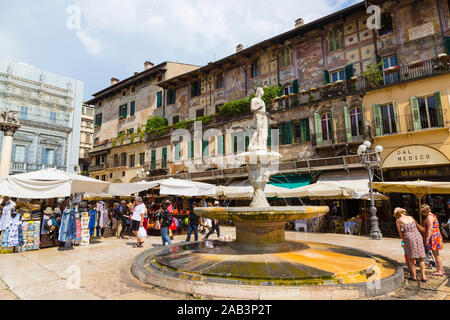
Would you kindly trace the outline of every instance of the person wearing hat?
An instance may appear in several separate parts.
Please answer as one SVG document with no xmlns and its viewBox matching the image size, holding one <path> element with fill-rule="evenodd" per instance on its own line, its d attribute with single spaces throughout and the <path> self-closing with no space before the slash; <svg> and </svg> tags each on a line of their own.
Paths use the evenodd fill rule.
<svg viewBox="0 0 450 320">
<path fill-rule="evenodd" d="M 147 211 L 146 207 L 143 201 L 142 197 L 139 196 L 135 198 L 135 201 L 132 206 L 132 224 L 131 229 L 133 233 L 136 237 L 137 241 L 136 245 L 132 246 L 135 248 L 143 248 L 142 244 L 144 243 L 143 239 L 139 239 L 138 232 L 140 227 L 143 227 L 144 223 L 144 218 Z"/>
<path fill-rule="evenodd" d="M 203 240 L 207 240 L 211 234 L 212 235 L 215 231 L 217 234 L 218 239 L 220 236 L 220 231 L 219 220 L 216 219 L 212 219 L 212 227 L 208 234 L 205 236 Z M 215 201 L 214 206 L 215 208 L 220 207 L 220 205 L 219 201 Z"/>
</svg>

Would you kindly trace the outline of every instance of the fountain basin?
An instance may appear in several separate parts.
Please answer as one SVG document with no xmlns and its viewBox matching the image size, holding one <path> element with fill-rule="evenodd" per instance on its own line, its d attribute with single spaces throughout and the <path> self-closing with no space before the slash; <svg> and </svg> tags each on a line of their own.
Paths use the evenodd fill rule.
<svg viewBox="0 0 450 320">
<path fill-rule="evenodd" d="M 236 228 L 236 237 L 235 246 L 247 251 L 269 252 L 282 251 L 286 250 L 285 237 L 285 223 L 289 220 L 305 220 L 325 215 L 330 209 L 325 206 L 320 207 L 302 206 L 297 207 L 291 206 L 289 207 L 265 207 L 261 208 L 247 207 L 213 208 L 195 208 L 195 213 L 200 216 L 205 218 L 229 221 L 232 220 Z"/>
</svg>

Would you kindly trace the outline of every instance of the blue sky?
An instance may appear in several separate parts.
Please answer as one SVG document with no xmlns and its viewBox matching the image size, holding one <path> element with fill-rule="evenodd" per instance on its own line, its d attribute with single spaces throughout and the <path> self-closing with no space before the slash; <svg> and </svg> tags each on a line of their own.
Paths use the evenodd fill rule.
<svg viewBox="0 0 450 320">
<path fill-rule="evenodd" d="M 156 64 L 166 61 L 171 61 L 199 65 L 203 65 L 232 54 L 237 44 L 241 43 L 247 47 L 293 28 L 295 19 L 302 17 L 307 23 L 361 1 L 358 0 L 319 0 L 309 1 L 287 0 L 142 0 L 0 0 L 0 59 L 8 61 L 22 62 L 47 71 L 83 81 L 85 85 L 84 99 L 88 100 L 95 93 L 108 86 L 111 76 L 122 80 L 137 72 L 143 71 L 143 62 L 148 60 Z M 79 27 L 73 24 L 74 11 L 67 12 L 70 7 L 80 11 L 80 22 Z M 68 28 L 68 20 L 70 25 L 76 28 Z"/>
</svg>

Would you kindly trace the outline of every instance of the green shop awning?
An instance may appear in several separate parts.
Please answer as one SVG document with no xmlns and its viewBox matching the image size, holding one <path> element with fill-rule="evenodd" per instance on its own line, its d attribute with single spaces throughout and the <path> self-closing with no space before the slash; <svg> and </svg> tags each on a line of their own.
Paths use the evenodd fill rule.
<svg viewBox="0 0 450 320">
<path fill-rule="evenodd" d="M 312 179 L 310 175 L 283 175 L 279 176 L 275 176 L 271 177 L 269 184 L 272 185 L 289 189 L 295 189 L 301 187 L 306 186 L 310 184 Z"/>
</svg>

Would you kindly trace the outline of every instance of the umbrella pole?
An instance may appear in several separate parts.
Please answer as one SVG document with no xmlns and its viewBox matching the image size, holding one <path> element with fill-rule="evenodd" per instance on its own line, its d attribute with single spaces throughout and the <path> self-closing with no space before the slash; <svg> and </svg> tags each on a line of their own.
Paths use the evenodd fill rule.
<svg viewBox="0 0 450 320">
<path fill-rule="evenodd" d="M 420 225 L 422 225 L 422 221 L 421 208 L 421 199 L 422 195 L 419 193 L 419 215 Z"/>
</svg>

